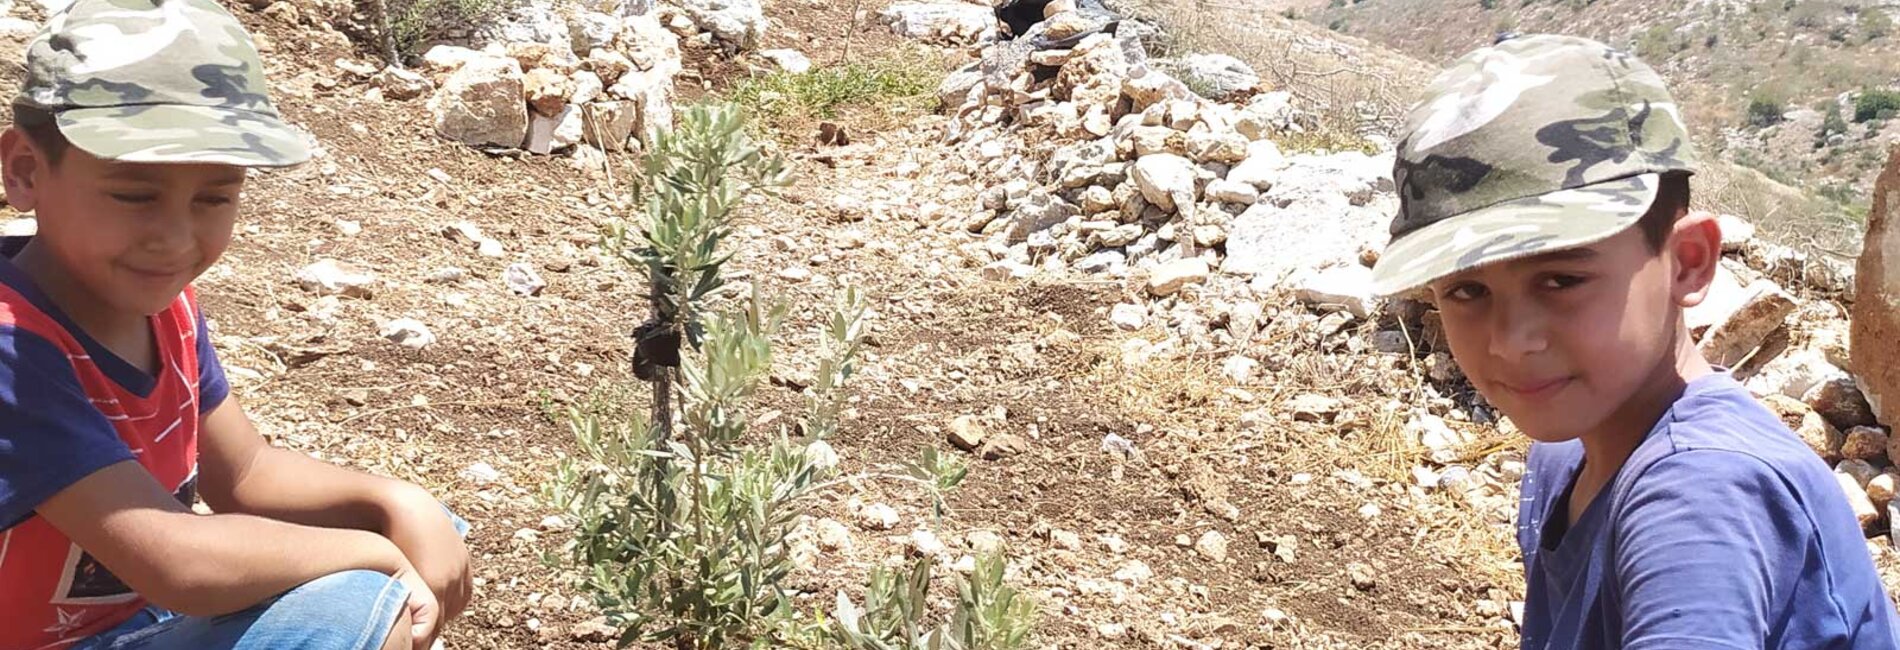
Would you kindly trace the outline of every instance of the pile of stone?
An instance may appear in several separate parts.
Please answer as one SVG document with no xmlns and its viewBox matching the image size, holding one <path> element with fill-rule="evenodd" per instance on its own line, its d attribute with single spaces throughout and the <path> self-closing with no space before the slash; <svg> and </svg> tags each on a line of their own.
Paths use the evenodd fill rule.
<svg viewBox="0 0 1900 650">
<path fill-rule="evenodd" d="M 536 154 L 576 151 L 582 146 L 605 151 L 638 150 L 657 130 L 671 125 L 674 80 L 682 69 L 679 36 L 662 21 L 661 12 L 623 16 L 576 8 L 568 17 L 568 29 L 545 41 L 496 42 L 480 50 L 441 44 L 424 53 L 422 75 L 392 68 L 375 74 L 375 83 L 386 98 L 401 100 L 427 93 L 436 132 L 444 138 L 479 147 L 524 149 Z"/>
<path fill-rule="evenodd" d="M 1293 107 L 1289 93 L 1262 91 L 1258 77 L 1232 58 L 1202 55 L 1180 65 L 1148 60 L 1136 27 L 1099 11 L 1050 3 L 1044 9 L 1057 10 L 1019 36 L 985 47 L 983 60 L 950 76 L 939 89 L 940 100 L 957 116 L 950 132 L 976 175 L 996 180 L 983 194 L 983 209 L 963 219 L 962 228 L 988 236 L 992 274 L 1003 277 L 1069 269 L 1117 276 L 1148 275 L 1156 295 L 1171 294 L 1183 284 L 1174 280 L 1205 267 L 1277 287 L 1296 271 L 1352 262 L 1362 248 L 1382 242 L 1384 225 L 1396 206 L 1390 179 L 1391 157 L 1354 151 L 1284 155 L 1273 138 L 1307 129 L 1312 119 Z M 1206 98 L 1163 69 L 1197 70 L 1194 87 L 1231 101 Z"/>
</svg>

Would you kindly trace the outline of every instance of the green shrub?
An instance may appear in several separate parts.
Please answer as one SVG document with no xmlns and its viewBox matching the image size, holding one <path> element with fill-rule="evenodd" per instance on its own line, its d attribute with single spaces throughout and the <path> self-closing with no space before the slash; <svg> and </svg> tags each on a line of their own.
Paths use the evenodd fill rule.
<svg viewBox="0 0 1900 650">
<path fill-rule="evenodd" d="M 1887 37 L 1891 33 L 1893 24 L 1891 19 L 1886 13 L 1884 8 L 1870 6 L 1862 8 L 1857 19 L 1857 27 L 1863 42 L 1871 41 Z"/>
<path fill-rule="evenodd" d="M 1747 122 L 1751 127 L 1762 128 L 1781 122 L 1786 111 L 1785 103 L 1778 97 L 1771 94 L 1757 93 L 1752 97 L 1746 110 Z"/>
<path fill-rule="evenodd" d="M 389 53 L 404 59 L 421 55 L 421 48 L 443 37 L 453 29 L 463 29 L 495 22 L 520 5 L 520 0 L 385 0 L 382 4 L 386 13 L 385 47 L 395 50 Z"/>
<path fill-rule="evenodd" d="M 1828 145 L 1828 139 L 1838 133 L 1847 133 L 1847 120 L 1841 119 L 1841 106 L 1836 106 L 1832 103 L 1827 103 L 1819 109 L 1822 114 L 1820 121 L 1820 133 L 1815 133 L 1815 148 L 1821 148 Z"/>
<path fill-rule="evenodd" d="M 932 627 L 925 622 L 928 612 L 926 600 L 930 584 L 932 563 L 928 558 L 920 559 L 901 572 L 881 567 L 873 570 L 865 594 L 865 605 L 862 609 L 841 593 L 834 613 L 833 642 L 848 650 L 1021 650 L 1030 647 L 1037 611 L 1033 601 L 1004 582 L 1006 563 L 1002 554 L 994 553 L 978 558 L 971 575 L 959 582 L 956 606 L 948 623 Z"/>
<path fill-rule="evenodd" d="M 676 647 L 706 650 L 760 644 L 768 637 L 768 620 L 789 613 L 789 599 L 778 585 L 792 567 L 784 541 L 800 511 L 793 504 L 825 471 L 806 445 L 783 437 L 764 449 L 740 446 L 748 428 L 747 406 L 758 383 L 771 368 L 771 340 L 786 312 L 784 306 L 764 307 L 756 295 L 740 310 L 714 311 L 704 303 L 724 284 L 722 242 L 730 233 L 732 213 L 747 194 L 784 184 L 787 175 L 783 162 L 752 144 L 736 107 L 700 105 L 683 110 L 676 129 L 662 131 L 645 159 L 636 191 L 644 200 L 644 220 L 633 226 L 619 220 L 608 225 L 602 246 L 648 274 L 653 319 L 643 326 L 635 355 L 636 374 L 653 382 L 653 410 L 616 419 L 577 409 L 569 415 L 581 457 L 561 462 L 551 500 L 579 522 L 571 558 L 589 572 L 585 582 L 612 621 L 623 627 L 622 641 L 668 641 Z M 669 404 L 678 399 L 678 416 Z"/>
<path fill-rule="evenodd" d="M 1870 88 L 1864 88 L 1855 102 L 1854 117 L 1854 122 L 1864 122 L 1876 119 L 1886 119 L 1892 116 L 1896 111 L 1900 111 L 1900 91 Z"/>
<path fill-rule="evenodd" d="M 876 108 L 887 112 L 911 109 L 928 110 L 936 104 L 935 91 L 943 76 L 940 62 L 919 51 L 906 50 L 870 60 L 816 68 L 803 73 L 779 71 L 746 79 L 735 86 L 730 99 L 761 120 L 761 125 L 772 130 L 799 129 L 811 121 L 837 119 L 842 111 L 852 108 Z"/>
</svg>

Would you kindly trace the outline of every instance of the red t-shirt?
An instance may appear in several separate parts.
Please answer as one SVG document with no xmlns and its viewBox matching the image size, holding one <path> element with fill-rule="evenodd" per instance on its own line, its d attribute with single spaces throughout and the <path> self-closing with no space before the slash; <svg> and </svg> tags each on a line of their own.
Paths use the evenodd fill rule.
<svg viewBox="0 0 1900 650">
<path fill-rule="evenodd" d="M 118 625 L 147 604 L 109 571 L 33 511 L 49 497 L 95 471 L 124 460 L 135 460 L 187 505 L 195 499 L 199 418 L 227 397 L 228 387 L 207 339 L 192 290 L 185 291 L 164 311 L 149 318 L 162 370 L 152 377 L 118 358 L 74 327 L 22 272 L 0 256 L 0 613 L 0 650 L 61 648 Z M 0 254 L 21 245 L 16 241 L 0 242 Z"/>
</svg>

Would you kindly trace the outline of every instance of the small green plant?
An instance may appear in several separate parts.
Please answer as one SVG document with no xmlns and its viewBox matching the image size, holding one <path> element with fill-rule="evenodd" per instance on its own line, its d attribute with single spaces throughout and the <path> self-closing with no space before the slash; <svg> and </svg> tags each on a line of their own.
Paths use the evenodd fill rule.
<svg viewBox="0 0 1900 650">
<path fill-rule="evenodd" d="M 865 596 L 865 605 L 861 609 L 841 591 L 833 614 L 834 626 L 832 640 L 848 650 L 935 650 L 943 646 L 942 630 L 927 630 L 924 619 L 928 613 L 927 599 L 932 563 L 929 558 L 922 558 L 903 571 L 881 566 L 871 570 Z"/>
<path fill-rule="evenodd" d="M 1786 110 L 1785 102 L 1779 97 L 1762 91 L 1757 91 L 1750 99 L 1746 112 L 1747 123 L 1751 126 L 1757 128 L 1762 128 L 1776 124 L 1781 121 Z"/>
<path fill-rule="evenodd" d="M 446 35 L 452 28 L 484 25 L 494 22 L 519 5 L 520 0 L 386 0 L 381 4 L 386 13 L 385 46 L 395 51 L 387 53 L 402 58 L 418 56 L 422 47 Z"/>
<path fill-rule="evenodd" d="M 1893 24 L 1892 20 L 1887 14 L 1884 8 L 1876 6 L 1868 6 L 1861 9 L 1856 21 L 1858 30 L 1863 43 L 1887 37 L 1892 32 Z"/>
<path fill-rule="evenodd" d="M 1864 88 L 1855 102 L 1854 115 L 1854 122 L 1866 122 L 1870 120 L 1891 118 L 1900 108 L 1900 91 L 1884 89 Z"/>
<path fill-rule="evenodd" d="M 949 626 L 949 637 L 955 643 L 951 647 L 973 650 L 1019 650 L 1029 647 L 1037 613 L 1036 605 L 1028 596 L 1019 592 L 1005 582 L 1006 559 L 997 552 L 978 558 L 970 576 L 959 585 L 957 606 Z"/>
<path fill-rule="evenodd" d="M 772 129 L 793 129 L 815 120 L 837 119 L 846 109 L 871 107 L 886 111 L 934 109 L 935 90 L 943 75 L 940 62 L 922 52 L 905 50 L 866 61 L 857 61 L 818 68 L 802 73 L 779 71 L 749 78 L 736 85 L 731 94 L 732 100 L 760 119 L 760 125 Z"/>
<path fill-rule="evenodd" d="M 724 283 L 722 267 L 730 255 L 719 248 L 729 233 L 733 210 L 748 194 L 785 183 L 784 163 L 751 143 L 736 107 L 700 105 L 683 111 L 677 128 L 660 133 L 645 161 L 636 191 L 644 200 L 644 219 L 636 225 L 617 220 L 606 227 L 602 246 L 647 273 L 653 318 L 642 326 L 635 355 L 636 375 L 653 382 L 653 409 L 612 418 L 599 409 L 575 409 L 568 415 L 581 457 L 561 462 L 551 500 L 579 522 L 571 559 L 592 572 L 585 580 L 609 618 L 624 629 L 621 642 L 662 641 L 684 650 L 766 645 L 771 618 L 787 616 L 790 601 L 778 585 L 792 567 L 785 541 L 799 512 L 794 503 L 825 471 L 803 445 L 782 437 L 764 449 L 740 445 L 750 422 L 747 410 L 753 392 L 772 365 L 771 341 L 787 311 L 782 305 L 765 306 L 756 293 L 740 308 L 715 311 L 705 303 Z"/>
<path fill-rule="evenodd" d="M 946 516 L 949 510 L 944 496 L 958 486 L 967 475 L 968 469 L 967 464 L 956 456 L 942 454 L 934 447 L 924 447 L 917 460 L 905 463 L 906 477 L 925 487 L 932 496 L 934 514 L 939 518 Z"/>
<path fill-rule="evenodd" d="M 1841 117 L 1840 109 L 1831 102 L 1826 102 L 1820 109 L 1823 113 L 1823 120 L 1821 128 L 1817 133 L 1814 148 L 1819 149 L 1825 147 L 1832 136 L 1846 133 L 1848 128 L 1846 120 Z"/>
<path fill-rule="evenodd" d="M 872 570 L 865 594 L 865 606 L 860 608 L 841 592 L 834 613 L 833 641 L 847 650 L 1022 650 L 1030 646 L 1038 611 L 1032 599 L 1005 583 L 1006 560 L 1001 553 L 992 553 L 978 558 L 970 575 L 958 581 L 956 606 L 948 623 L 929 627 L 925 622 L 933 562 L 924 557 L 902 570 L 880 567 Z"/>
</svg>

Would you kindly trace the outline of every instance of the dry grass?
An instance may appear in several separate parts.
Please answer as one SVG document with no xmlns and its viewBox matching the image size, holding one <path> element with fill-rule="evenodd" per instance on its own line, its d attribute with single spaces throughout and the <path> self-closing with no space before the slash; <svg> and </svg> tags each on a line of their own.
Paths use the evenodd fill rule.
<svg viewBox="0 0 1900 650">
<path fill-rule="evenodd" d="M 1709 160 L 1694 179 L 1693 202 L 1696 208 L 1740 216 L 1758 227 L 1758 236 L 1814 254 L 1822 254 L 1848 259 L 1858 254 L 1864 225 L 1850 215 L 1843 213 L 1838 205 L 1779 183 L 1754 169 Z"/>
<path fill-rule="evenodd" d="M 1399 128 L 1404 112 L 1433 69 L 1403 55 L 1350 38 L 1326 33 L 1323 29 L 1240 3 L 1215 0 L 1148 0 L 1133 3 L 1124 10 L 1160 24 L 1169 36 L 1159 45 L 1157 55 L 1172 56 L 1204 52 L 1222 53 L 1237 57 L 1256 69 L 1271 87 L 1292 93 L 1300 107 L 1319 117 L 1318 129 L 1283 143 L 1294 150 L 1328 149 L 1337 150 L 1369 148 L 1367 136 L 1390 136 Z"/>
<path fill-rule="evenodd" d="M 782 139 L 798 138 L 812 132 L 820 121 L 838 121 L 855 130 L 867 132 L 885 131 L 936 108 L 935 89 L 951 66 L 946 57 L 936 52 L 913 47 L 878 53 L 871 57 L 818 67 L 803 73 L 776 71 L 752 76 L 737 83 L 730 92 L 731 99 L 745 108 L 748 114 L 756 117 L 760 128 Z"/>
</svg>

